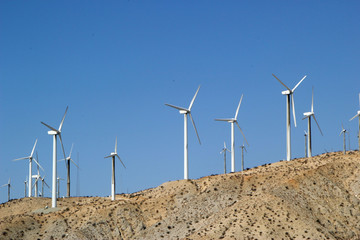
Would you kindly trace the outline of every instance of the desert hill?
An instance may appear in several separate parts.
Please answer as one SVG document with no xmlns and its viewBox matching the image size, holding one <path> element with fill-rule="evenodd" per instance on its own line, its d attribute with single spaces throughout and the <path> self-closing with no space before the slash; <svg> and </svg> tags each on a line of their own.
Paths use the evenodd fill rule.
<svg viewBox="0 0 360 240">
<path fill-rule="evenodd" d="M 43 208 L 51 205 L 51 198 L 25 198 L 11 201 L 0 205 L 0 239 L 277 239 L 360 239 L 360 152 L 353 151 L 344 156 L 341 152 L 323 154 L 312 158 L 304 158 L 264 165 L 242 172 L 204 177 L 196 180 L 182 180 L 164 183 L 158 187 L 131 194 L 116 195 L 116 201 L 100 197 L 79 197 L 59 199 L 57 211 Z"/>
</svg>

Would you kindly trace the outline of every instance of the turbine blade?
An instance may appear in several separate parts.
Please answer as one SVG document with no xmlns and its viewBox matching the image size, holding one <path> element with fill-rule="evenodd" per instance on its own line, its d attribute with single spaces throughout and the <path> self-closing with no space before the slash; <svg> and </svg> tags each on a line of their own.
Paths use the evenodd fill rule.
<svg viewBox="0 0 360 240">
<path fill-rule="evenodd" d="M 229 118 L 225 119 L 213 119 L 216 121 L 222 121 L 229 122 L 227 121 L 232 121 L 235 119 Z"/>
<path fill-rule="evenodd" d="M 200 88 L 200 84 L 190 104 L 188 110 L 191 111 L 192 106 L 194 102 Z"/>
<path fill-rule="evenodd" d="M 360 92 L 359 94 L 359 107 L 360 105 Z"/>
<path fill-rule="evenodd" d="M 72 142 L 72 145 L 69 157 L 70 159 L 71 157 L 74 144 Z"/>
<path fill-rule="evenodd" d="M 224 140 L 224 149 L 226 149 L 226 144 Z"/>
<path fill-rule="evenodd" d="M 272 74 L 283 86 L 291 92 L 291 89 L 286 86 L 282 81 L 273 74 Z"/>
<path fill-rule="evenodd" d="M 109 158 L 113 156 L 111 155 L 107 156 L 103 158 Z"/>
<path fill-rule="evenodd" d="M 59 127 L 59 130 L 57 131 L 61 132 L 61 131 L 63 124 L 64 121 L 67 113 L 68 107 L 69 106 L 67 106 L 63 117 Z"/>
<path fill-rule="evenodd" d="M 70 158 L 70 161 L 78 168 L 80 167 Z"/>
<path fill-rule="evenodd" d="M 312 101 L 311 108 L 311 112 L 314 112 L 314 89 L 312 86 Z"/>
<path fill-rule="evenodd" d="M 357 114 L 348 121 L 351 121 L 357 117 L 360 116 L 360 114 Z"/>
<path fill-rule="evenodd" d="M 11 178 L 9 178 L 8 183 L 9 186 L 11 182 Z"/>
<path fill-rule="evenodd" d="M 48 188 L 50 188 L 48 184 L 47 184 L 45 180 L 44 183 Z"/>
<path fill-rule="evenodd" d="M 189 115 L 191 120 L 196 133 L 200 146 L 201 144 L 201 143 L 197 130 L 195 123 L 192 117 L 192 115 L 190 112 Z"/>
<path fill-rule="evenodd" d="M 12 160 L 12 161 L 16 161 L 20 160 L 29 159 L 29 157 L 24 157 L 20 158 Z"/>
<path fill-rule="evenodd" d="M 188 111 L 188 109 L 187 109 L 173 105 L 165 103 L 167 104 L 164 104 L 170 107 L 174 108 L 178 110 Z"/>
<path fill-rule="evenodd" d="M 32 157 L 37 143 L 37 138 L 36 140 L 32 150 L 30 157 Z"/>
<path fill-rule="evenodd" d="M 244 138 L 244 139 L 248 146 L 249 146 L 249 144 L 242 130 L 237 121 L 235 122 L 239 129 Z"/>
<path fill-rule="evenodd" d="M 0 188 L 8 185 L 9 184 L 5 184 L 1 186 L 0 187 Z"/>
<path fill-rule="evenodd" d="M 322 136 L 323 136 L 322 130 L 321 129 L 316 119 L 316 118 L 314 114 L 313 117 L 319 129 Z"/>
<path fill-rule="evenodd" d="M 310 117 L 311 116 L 306 116 L 301 119 L 303 120 Z"/>
<path fill-rule="evenodd" d="M 122 161 L 118 154 L 114 155 L 118 158 L 124 167 L 125 169 L 126 167 Z"/>
<path fill-rule="evenodd" d="M 296 91 L 295 90 L 307 76 L 305 75 L 298 83 L 293 89 L 292 92 Z"/>
<path fill-rule="evenodd" d="M 62 160 L 58 160 L 58 162 L 65 161 L 67 159 L 60 159 Z"/>
<path fill-rule="evenodd" d="M 57 132 L 59 131 L 54 128 L 43 122 L 41 122 L 42 124 L 46 126 L 50 129 L 56 132 Z"/>
<path fill-rule="evenodd" d="M 294 100 L 294 96 L 295 95 L 291 94 L 291 98 L 292 106 L 293 113 L 294 123 L 295 127 L 297 127 L 296 121 L 295 108 Z"/>
<path fill-rule="evenodd" d="M 33 159 L 38 166 L 45 172 L 43 168 L 34 157 Z"/>
<path fill-rule="evenodd" d="M 64 159 L 66 159 L 66 156 L 63 144 L 62 139 L 60 131 L 58 135 L 60 140 L 61 146 L 63 151 Z"/>
<path fill-rule="evenodd" d="M 117 137 L 116 135 L 115 148 L 115 153 L 117 153 Z"/>
<path fill-rule="evenodd" d="M 239 104 L 237 108 L 235 116 L 235 120 L 237 120 L 237 118 L 240 107 L 243 97 L 243 93 L 239 102 Z"/>
</svg>

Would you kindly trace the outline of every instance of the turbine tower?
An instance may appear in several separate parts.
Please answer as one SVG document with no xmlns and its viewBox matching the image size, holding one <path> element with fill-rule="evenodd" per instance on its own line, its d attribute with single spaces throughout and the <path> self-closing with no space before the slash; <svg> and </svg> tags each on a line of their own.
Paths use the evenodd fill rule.
<svg viewBox="0 0 360 240">
<path fill-rule="evenodd" d="M 50 189 L 49 185 L 47 184 L 45 180 L 45 176 L 41 178 L 42 185 L 41 188 L 42 188 L 41 193 L 41 197 L 44 197 L 44 184 Z"/>
<path fill-rule="evenodd" d="M 307 135 L 308 135 L 306 131 L 304 130 L 305 144 L 305 158 L 309 157 L 308 156 L 307 143 Z"/>
<path fill-rule="evenodd" d="M 239 102 L 234 118 L 219 119 L 215 119 L 215 121 L 222 121 L 231 123 L 231 172 L 235 172 L 235 136 L 234 127 L 234 123 L 236 123 L 247 144 L 248 145 L 249 145 L 241 128 L 238 123 L 237 118 L 242 100 L 243 99 L 243 95 L 242 95 Z"/>
<path fill-rule="evenodd" d="M 39 193 L 38 184 L 38 180 L 40 179 L 40 175 L 39 166 L 37 166 L 37 175 L 32 175 L 32 178 L 36 179 L 35 180 L 34 185 L 31 187 L 35 189 L 35 193 L 34 196 L 37 197 L 38 197 L 38 191 Z M 39 160 L 38 155 L 36 151 L 36 156 L 39 162 Z"/>
<path fill-rule="evenodd" d="M 273 74 L 272 75 L 288 90 L 282 91 L 282 95 L 286 95 L 286 160 L 289 161 L 291 160 L 291 126 L 290 121 L 291 123 L 290 116 L 290 100 L 292 106 L 294 122 L 295 128 L 296 126 L 296 120 L 295 111 L 294 98 L 293 94 L 296 89 L 300 84 L 306 77 L 306 75 L 303 77 L 293 89 L 291 89 L 285 85 L 282 81 Z"/>
<path fill-rule="evenodd" d="M 224 174 L 226 174 L 226 151 L 230 152 L 227 148 L 224 140 L 224 146 L 221 152 L 219 153 L 222 154 L 223 152 L 224 156 Z"/>
<path fill-rule="evenodd" d="M 52 190 L 52 208 L 56 208 L 57 206 L 57 199 L 56 195 L 57 185 L 57 136 L 59 136 L 60 141 L 62 148 L 64 156 L 65 159 L 66 157 L 66 156 L 62 141 L 61 132 L 65 117 L 67 113 L 68 108 L 67 106 L 63 117 L 58 130 L 50 126 L 43 122 L 40 122 L 44 125 L 50 129 L 50 131 L 48 131 L 48 134 L 53 136 L 53 161 Z"/>
<path fill-rule="evenodd" d="M 71 149 L 69 156 L 65 159 L 59 160 L 62 161 L 64 160 L 66 162 L 67 174 L 67 197 L 70 197 L 70 160 L 78 169 L 78 166 L 73 160 L 71 157 L 72 152 L 73 148 L 73 144 L 74 145 L 73 143 Z"/>
<path fill-rule="evenodd" d="M 355 116 L 350 119 L 350 121 L 351 121 L 357 117 L 359 118 L 359 127 L 358 138 L 358 142 L 359 152 L 360 150 L 360 109 Z M 360 106 L 360 92 L 359 94 L 359 108 Z"/>
<path fill-rule="evenodd" d="M 10 201 L 10 192 L 11 184 L 11 180 L 9 177 L 8 183 L 1 186 L 0 187 L 0 188 L 3 187 L 7 186 L 8 188 L 8 201 Z"/>
<path fill-rule="evenodd" d="M 57 196 L 59 199 L 60 195 L 60 180 L 65 180 L 63 178 L 57 177 Z"/>
<path fill-rule="evenodd" d="M 240 147 L 242 150 L 242 163 L 241 161 L 242 165 L 242 169 L 241 167 L 242 171 L 244 171 L 244 150 L 247 152 L 245 145 L 244 144 L 241 146 Z"/>
<path fill-rule="evenodd" d="M 342 130 L 339 135 L 340 137 L 342 133 L 344 135 L 343 146 L 343 152 L 345 156 L 346 152 L 346 136 L 347 130 L 345 129 L 344 128 L 342 124 Z"/>
<path fill-rule="evenodd" d="M 121 159 L 117 153 L 117 138 L 116 136 L 115 147 L 115 151 L 113 152 L 108 156 L 104 157 L 105 158 L 112 158 L 112 174 L 111 191 L 111 199 L 112 201 L 115 200 L 115 157 L 117 157 L 124 167 L 125 168 L 126 168 L 124 164 Z"/>
<path fill-rule="evenodd" d="M 30 156 L 16 159 L 12 160 L 15 161 L 27 159 L 29 159 L 29 174 L 28 191 L 28 196 L 31 197 L 32 195 L 32 165 L 32 161 L 34 161 L 43 171 L 43 168 L 41 166 L 33 156 L 35 148 L 37 143 L 37 138 L 35 142 L 35 143 L 31 152 Z"/>
<path fill-rule="evenodd" d="M 24 197 L 28 196 L 27 195 L 27 180 L 24 181 L 25 186 L 24 193 Z M 26 177 L 26 179 L 27 179 L 27 178 Z"/>
<path fill-rule="evenodd" d="M 308 157 L 312 157 L 312 146 L 311 129 L 311 118 L 312 116 L 315 121 L 322 136 L 323 136 L 323 134 L 319 125 L 316 119 L 314 111 L 314 98 L 313 89 L 312 91 L 312 99 L 311 110 L 312 111 L 303 113 L 304 117 L 303 120 L 307 118 L 308 120 L 308 133 L 307 131 L 308 142 L 307 140 L 308 145 L 307 150 L 308 148 Z"/>
<path fill-rule="evenodd" d="M 185 108 L 176 106 L 169 104 L 164 104 L 168 106 L 176 109 L 179 110 L 180 114 L 184 114 L 184 179 L 189 179 L 188 174 L 188 135 L 187 120 L 187 116 L 189 115 L 196 133 L 199 142 L 201 145 L 201 142 L 196 128 L 195 123 L 192 117 L 191 110 L 193 104 L 200 88 L 200 86 L 199 86 L 188 108 Z"/>
</svg>

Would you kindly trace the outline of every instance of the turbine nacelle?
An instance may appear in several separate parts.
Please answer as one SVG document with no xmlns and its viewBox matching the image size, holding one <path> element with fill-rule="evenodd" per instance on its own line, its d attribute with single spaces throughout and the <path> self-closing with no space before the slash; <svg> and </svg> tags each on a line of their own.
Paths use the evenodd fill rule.
<svg viewBox="0 0 360 240">
<path fill-rule="evenodd" d="M 304 114 L 303 112 L 304 118 L 305 118 L 309 117 L 315 114 L 313 113 L 315 112 L 305 112 Z"/>
<path fill-rule="evenodd" d="M 179 110 L 179 113 L 182 114 L 186 114 L 190 112 L 189 110 Z"/>
<path fill-rule="evenodd" d="M 293 93 L 289 91 L 291 90 L 285 90 L 281 92 L 283 95 L 289 95 Z"/>
<path fill-rule="evenodd" d="M 58 131 L 51 130 L 47 132 L 49 133 L 47 134 L 52 135 L 57 135 L 58 133 Z"/>
</svg>

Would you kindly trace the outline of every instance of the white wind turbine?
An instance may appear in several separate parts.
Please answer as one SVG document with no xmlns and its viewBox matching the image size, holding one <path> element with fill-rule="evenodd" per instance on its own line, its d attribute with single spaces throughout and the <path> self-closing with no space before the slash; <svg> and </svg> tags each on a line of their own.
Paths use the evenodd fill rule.
<svg viewBox="0 0 360 240">
<path fill-rule="evenodd" d="M 224 174 L 226 174 L 226 153 L 227 151 L 230 152 L 227 148 L 224 140 L 224 146 L 221 152 L 219 153 L 222 154 L 223 152 L 224 156 Z"/>
<path fill-rule="evenodd" d="M 288 90 L 282 91 L 282 95 L 286 95 L 286 160 L 289 161 L 291 160 L 291 138 L 290 109 L 290 100 L 292 106 L 294 122 L 295 128 L 296 126 L 296 120 L 295 111 L 294 98 L 293 94 L 296 89 L 300 84 L 306 77 L 306 75 L 303 77 L 293 89 L 291 89 L 285 85 L 282 81 L 273 74 L 272 75 Z"/>
<path fill-rule="evenodd" d="M 24 160 L 25 159 L 29 159 L 29 174 L 28 191 L 28 196 L 31 197 L 32 195 L 32 163 L 33 159 L 35 163 L 43 170 L 43 168 L 41 166 L 33 156 L 35 148 L 37 143 L 37 138 L 35 142 L 35 143 L 31 152 L 30 156 L 16 159 L 12 161 Z"/>
<path fill-rule="evenodd" d="M 342 130 L 339 135 L 340 137 L 342 133 L 344 135 L 343 146 L 343 153 L 346 154 L 346 136 L 347 130 L 345 129 L 344 128 L 342 124 Z"/>
<path fill-rule="evenodd" d="M 60 180 L 65 180 L 63 178 L 57 177 L 57 197 L 60 197 Z"/>
<path fill-rule="evenodd" d="M 43 177 L 41 177 L 42 186 L 40 187 L 42 188 L 41 193 L 41 197 L 44 197 L 44 184 L 50 189 L 49 185 L 47 184 L 45 180 L 45 176 Z"/>
<path fill-rule="evenodd" d="M 58 130 L 50 126 L 43 122 L 40 122 L 44 125 L 50 129 L 50 131 L 48 131 L 48 134 L 53 136 L 53 166 L 52 185 L 52 208 L 56 208 L 57 206 L 57 199 L 56 195 L 57 183 L 57 136 L 59 136 L 60 141 L 62 148 L 64 156 L 65 159 L 66 157 L 65 151 L 64 149 L 61 136 L 61 132 L 63 124 L 68 108 L 68 106 L 66 109 Z"/>
<path fill-rule="evenodd" d="M 243 172 L 244 170 L 244 150 L 247 152 L 245 145 L 244 144 L 241 146 L 240 147 L 242 150 L 242 162 L 241 160 L 242 165 L 241 166 L 243 167 L 241 168 Z"/>
<path fill-rule="evenodd" d="M 360 109 L 355 116 L 350 119 L 350 121 L 351 121 L 357 117 L 359 118 L 359 127 L 358 138 L 359 152 L 360 150 Z M 359 94 L 359 107 L 360 105 L 360 92 Z"/>
<path fill-rule="evenodd" d="M 234 128 L 234 124 L 235 122 L 248 145 L 249 145 L 241 128 L 238 123 L 237 118 L 242 100 L 243 99 L 243 95 L 242 95 L 237 108 L 234 118 L 219 119 L 215 119 L 215 121 L 223 121 L 231 123 L 231 172 L 235 172 L 235 135 Z"/>
<path fill-rule="evenodd" d="M 305 144 L 305 157 L 307 158 L 308 157 L 307 142 L 307 137 L 308 135 L 306 131 L 304 130 Z"/>
<path fill-rule="evenodd" d="M 1 186 L 0 187 L 0 188 L 3 187 L 7 186 L 8 188 L 8 201 L 10 201 L 10 192 L 11 184 L 11 180 L 9 177 L 8 183 Z"/>
<path fill-rule="evenodd" d="M 124 164 L 117 153 L 117 138 L 116 136 L 115 147 L 115 151 L 113 152 L 108 156 L 104 157 L 105 158 L 112 158 L 112 174 L 111 191 L 111 200 L 115 200 L 115 157 L 117 157 L 124 167 L 125 168 L 126 168 Z"/>
<path fill-rule="evenodd" d="M 65 159 L 59 160 L 61 161 L 65 160 L 66 161 L 67 175 L 67 197 L 70 197 L 70 160 L 78 169 L 78 166 L 73 160 L 71 157 L 72 153 L 73 147 L 74 144 L 72 144 L 71 150 L 69 156 Z"/>
<path fill-rule="evenodd" d="M 38 191 L 39 193 L 38 184 L 38 180 L 39 180 L 41 176 L 40 175 L 39 166 L 37 166 L 37 173 L 36 175 L 32 175 L 32 178 L 36 179 L 35 180 L 35 181 L 32 187 L 33 188 L 35 189 L 35 193 L 34 196 L 37 197 L 38 197 Z M 39 162 L 39 160 L 38 155 L 36 151 L 36 156 Z"/>
<path fill-rule="evenodd" d="M 184 114 L 184 179 L 189 179 L 188 174 L 188 135 L 187 120 L 187 116 L 189 115 L 196 133 L 199 142 L 201 145 L 201 143 L 196 127 L 195 123 L 192 117 L 191 110 L 193 104 L 200 88 L 200 86 L 199 86 L 188 108 L 187 109 L 182 107 L 175 106 L 170 104 L 164 104 L 168 106 L 176 109 L 179 110 L 180 114 Z"/>
<path fill-rule="evenodd" d="M 312 97 L 311 112 L 307 112 L 303 113 L 304 117 L 303 120 L 307 118 L 308 118 L 308 130 L 307 134 L 308 140 L 307 142 L 308 146 L 307 148 L 308 152 L 308 157 L 312 157 L 312 146 L 311 129 L 311 118 L 312 116 L 315 121 L 322 136 L 323 134 L 319 125 L 316 119 L 314 111 L 314 98 L 313 89 L 312 91 Z"/>
</svg>

